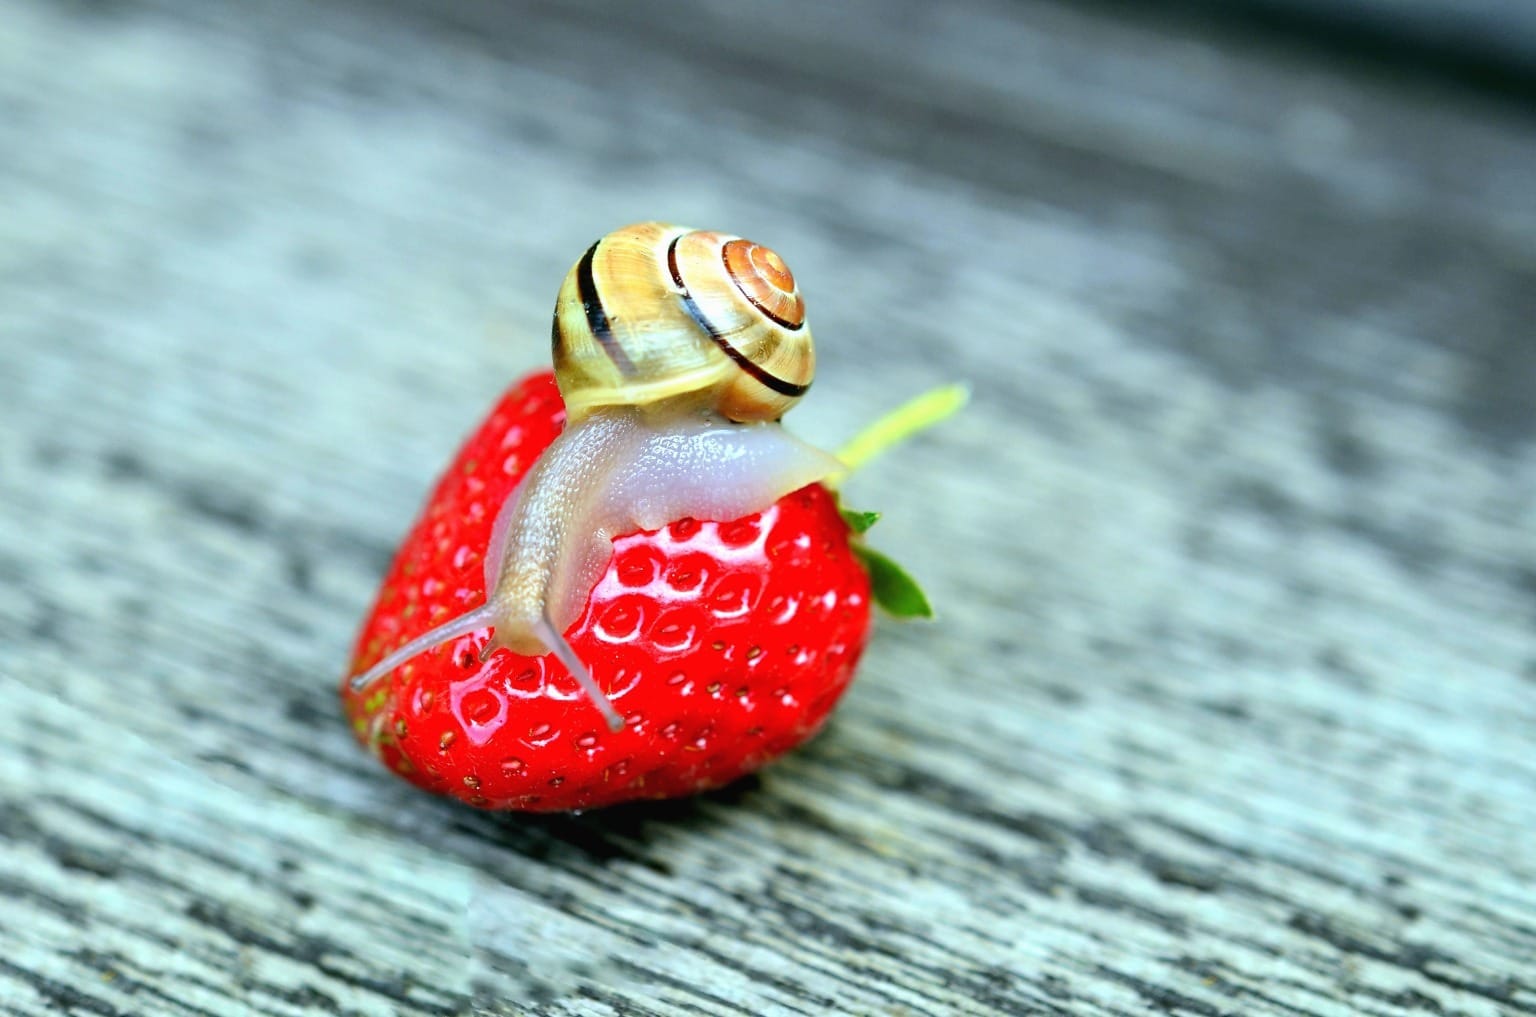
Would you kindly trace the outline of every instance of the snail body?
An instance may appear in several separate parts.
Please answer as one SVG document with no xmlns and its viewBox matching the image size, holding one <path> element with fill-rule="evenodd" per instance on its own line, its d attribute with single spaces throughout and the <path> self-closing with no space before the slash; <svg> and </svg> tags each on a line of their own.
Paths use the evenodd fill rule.
<svg viewBox="0 0 1536 1017">
<path fill-rule="evenodd" d="M 810 386 L 814 371 L 813 343 L 794 278 L 776 253 L 738 237 L 645 222 L 621 229 L 597 241 L 568 273 L 557 300 L 551 339 L 556 379 L 567 409 L 567 424 L 501 507 L 485 557 L 487 602 L 407 643 L 352 680 L 360 689 L 428 648 L 489 626 L 495 629 L 481 659 L 503 647 L 524 655 L 555 653 L 616 731 L 623 722 L 564 637 L 612 556 L 612 538 L 638 529 L 656 529 L 678 518 L 729 520 L 765 509 L 786 494 L 842 470 L 838 459 L 792 436 L 777 421 Z"/>
</svg>

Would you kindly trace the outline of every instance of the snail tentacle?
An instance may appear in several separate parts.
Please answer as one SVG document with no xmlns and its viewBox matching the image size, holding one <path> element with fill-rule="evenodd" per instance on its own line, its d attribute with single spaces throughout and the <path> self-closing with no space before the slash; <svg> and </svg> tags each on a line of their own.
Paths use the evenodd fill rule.
<svg viewBox="0 0 1536 1017">
<path fill-rule="evenodd" d="M 452 639 L 471 634 L 481 629 L 491 627 L 497 621 L 493 604 L 487 603 L 437 626 L 407 642 L 381 659 L 365 671 L 352 677 L 349 683 L 351 691 L 359 692 L 418 655 Z"/>
</svg>

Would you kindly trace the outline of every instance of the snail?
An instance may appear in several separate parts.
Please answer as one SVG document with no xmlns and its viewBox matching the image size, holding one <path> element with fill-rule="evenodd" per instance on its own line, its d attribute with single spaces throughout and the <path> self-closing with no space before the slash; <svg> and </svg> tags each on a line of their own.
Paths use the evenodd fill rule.
<svg viewBox="0 0 1536 1017">
<path fill-rule="evenodd" d="M 786 494 L 845 469 L 839 459 L 790 435 L 778 422 L 813 382 L 814 348 L 797 283 L 775 251 L 736 236 L 649 221 L 620 229 L 594 242 L 568 273 L 558 293 L 552 329 L 553 366 L 568 415 L 564 428 L 501 506 L 485 556 L 486 603 L 413 639 L 350 680 L 358 691 L 429 648 L 489 626 L 495 629 L 480 659 L 502 648 L 528 656 L 552 653 L 566 666 L 613 731 L 624 722 L 564 637 L 611 558 L 613 537 L 637 530 L 653 530 L 682 517 L 726 521 L 764 510 Z"/>
</svg>

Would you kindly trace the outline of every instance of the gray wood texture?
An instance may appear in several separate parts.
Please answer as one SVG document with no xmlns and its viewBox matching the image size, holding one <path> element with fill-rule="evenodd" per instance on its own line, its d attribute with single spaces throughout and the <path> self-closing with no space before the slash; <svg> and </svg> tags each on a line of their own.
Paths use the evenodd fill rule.
<svg viewBox="0 0 1536 1017">
<path fill-rule="evenodd" d="M 1530 107 L 1179 23 L 1024 3 L 651 5 L 69 3 L 0 2 L 0 1014 L 850 1014 L 1517 1015 L 1536 1011 L 1536 122 Z M 792 418 L 800 434 L 833 446 L 894 401 L 943 380 L 969 380 L 977 398 L 963 418 L 870 467 L 850 493 L 887 513 L 875 536 L 924 578 L 944 614 L 931 626 L 884 626 L 829 730 L 752 781 L 697 800 L 552 819 L 481 814 L 408 788 L 357 749 L 333 691 L 356 624 L 432 476 L 503 385 L 541 362 L 558 279 L 593 236 L 649 216 L 736 230 L 784 250 L 804 285 L 823 354 L 816 393 Z"/>
</svg>

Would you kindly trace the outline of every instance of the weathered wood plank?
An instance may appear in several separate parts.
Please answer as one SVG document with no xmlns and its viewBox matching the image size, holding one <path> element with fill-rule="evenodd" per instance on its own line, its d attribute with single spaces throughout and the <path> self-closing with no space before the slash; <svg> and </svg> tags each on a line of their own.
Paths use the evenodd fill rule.
<svg viewBox="0 0 1536 1017">
<path fill-rule="evenodd" d="M 1536 342 L 1536 135 L 1522 112 L 1437 88 L 1366 79 L 1284 50 L 1029 4 L 795 5 L 793 15 L 746 21 L 739 6 L 689 2 L 669 11 L 471 3 L 433 12 L 406 3 L 65 5 L 8 0 L 0 20 L 0 890 L 0 1013 L 871 1013 L 1516 1014 L 1536 1012 L 1536 704 Z M 967 417 L 858 480 L 860 500 L 887 510 L 880 537 L 925 577 L 946 612 L 931 628 L 885 629 L 828 734 L 747 785 L 691 802 L 548 820 L 474 814 L 390 781 L 349 740 L 331 690 L 354 624 L 432 472 L 504 382 L 539 360 L 552 291 L 576 250 L 616 223 L 653 214 L 740 230 L 788 251 L 811 299 L 825 364 L 797 428 L 831 445 L 899 396 L 958 375 L 978 391 Z"/>
</svg>

